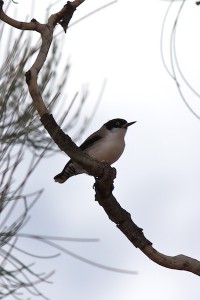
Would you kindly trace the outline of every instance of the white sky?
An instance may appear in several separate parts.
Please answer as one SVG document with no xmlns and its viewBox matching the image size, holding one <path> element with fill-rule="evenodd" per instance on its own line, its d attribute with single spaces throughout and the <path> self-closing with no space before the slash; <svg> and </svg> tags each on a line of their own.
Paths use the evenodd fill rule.
<svg viewBox="0 0 200 300">
<path fill-rule="evenodd" d="M 139 1 L 119 0 L 118 3 L 96 14 L 70 29 L 64 38 L 66 42 L 63 51 L 62 59 L 66 60 L 71 56 L 72 68 L 67 94 L 71 95 L 84 84 L 89 83 L 91 93 L 82 116 L 87 115 L 99 93 L 103 80 L 107 77 L 107 85 L 102 101 L 94 119 L 81 141 L 85 139 L 88 135 L 110 119 L 120 117 L 132 121 L 137 120 L 137 124 L 130 128 L 126 137 L 126 149 L 123 155 L 115 165 L 118 173 L 114 193 L 122 207 L 130 212 L 135 223 L 144 229 L 145 236 L 152 241 L 155 248 L 167 255 L 184 254 L 200 260 L 199 219 L 200 169 L 199 155 L 200 151 L 199 133 L 200 123 L 189 111 L 184 104 L 173 81 L 167 73 L 162 63 L 160 49 L 160 40 L 162 23 L 169 1 L 147 0 Z M 24 231 L 29 233 L 76 237 L 92 237 L 99 238 L 101 242 L 93 244 L 73 243 L 64 244 L 67 249 L 91 260 L 113 267 L 139 271 L 137 275 L 127 275 L 109 272 L 92 267 L 66 255 L 51 261 L 39 262 L 38 269 L 43 271 L 45 266 L 48 270 L 58 269 L 52 279 L 55 284 L 42 286 L 44 293 L 52 299 L 89 300 L 131 299 L 142 300 L 146 299 L 161 300 L 199 300 L 200 294 L 199 278 L 190 273 L 165 269 L 152 262 L 133 246 L 109 220 L 100 206 L 94 202 L 93 179 L 84 175 L 78 176 L 61 185 L 53 183 L 53 177 L 61 171 L 67 160 L 62 153 L 52 158 L 43 160 L 29 184 L 29 189 L 33 191 L 39 188 L 45 188 L 43 195 L 33 210 L 31 219 Z M 187 1 L 182 13 L 177 33 L 177 55 L 182 69 L 192 85 L 198 90 L 200 69 L 199 58 L 200 45 L 199 40 L 199 7 L 195 5 L 195 1 Z M 74 20 L 107 2 L 87 0 L 75 13 Z M 35 13 L 31 16 L 43 22 L 42 12 L 50 1 L 35 1 Z M 19 0 L 18 8 L 22 20 L 28 14 L 30 1 Z M 198 113 L 199 100 L 182 84 L 185 95 Z M 164 48 L 169 63 L 169 35 L 172 22 L 167 24 Z M 32 241 L 31 246 L 36 253 L 43 253 L 41 245 Z M 173 7 L 170 21 L 174 21 L 173 12 L 177 12 L 181 2 L 176 2 Z M 30 241 L 23 240 L 23 247 L 30 247 Z M 61 7 L 66 2 L 60 1 L 53 11 Z"/>
</svg>

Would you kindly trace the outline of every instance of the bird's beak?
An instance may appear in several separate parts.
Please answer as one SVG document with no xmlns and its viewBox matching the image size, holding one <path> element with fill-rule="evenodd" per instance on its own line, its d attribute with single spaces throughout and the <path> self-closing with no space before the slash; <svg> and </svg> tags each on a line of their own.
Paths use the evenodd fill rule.
<svg viewBox="0 0 200 300">
<path fill-rule="evenodd" d="M 138 121 L 134 121 L 132 122 L 128 122 L 130 123 L 127 122 L 124 126 L 123 124 L 123 128 L 126 128 L 137 122 Z"/>
</svg>

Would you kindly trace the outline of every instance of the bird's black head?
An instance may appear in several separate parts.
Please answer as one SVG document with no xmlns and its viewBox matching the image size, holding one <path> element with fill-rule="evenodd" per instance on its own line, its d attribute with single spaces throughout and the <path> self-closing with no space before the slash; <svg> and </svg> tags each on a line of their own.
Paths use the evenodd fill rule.
<svg viewBox="0 0 200 300">
<path fill-rule="evenodd" d="M 135 123 L 135 121 L 133 122 L 128 123 L 126 120 L 118 118 L 114 119 L 113 119 L 109 121 L 106 123 L 105 124 L 105 125 L 108 130 L 112 130 L 114 128 L 123 128 L 127 129 L 127 127 Z"/>
</svg>

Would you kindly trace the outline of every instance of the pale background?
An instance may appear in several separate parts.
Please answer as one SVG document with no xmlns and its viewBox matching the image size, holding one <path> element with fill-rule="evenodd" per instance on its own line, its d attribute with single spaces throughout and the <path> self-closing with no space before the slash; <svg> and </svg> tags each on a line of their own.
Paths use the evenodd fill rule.
<svg viewBox="0 0 200 300">
<path fill-rule="evenodd" d="M 91 111 L 99 94 L 103 80 L 107 79 L 106 89 L 93 121 L 79 143 L 83 141 L 88 135 L 110 119 L 118 117 L 131 121 L 137 120 L 136 124 L 129 129 L 126 138 L 126 149 L 123 155 L 115 165 L 118 174 L 115 184 L 114 194 L 122 206 L 130 212 L 135 223 L 144 229 L 145 236 L 152 241 L 155 248 L 167 255 L 184 254 L 200 260 L 199 209 L 200 179 L 200 164 L 199 160 L 200 146 L 199 137 L 200 121 L 185 107 L 175 84 L 166 71 L 161 60 L 160 43 L 162 24 L 169 2 L 154 0 L 133 1 L 129 0 L 120 1 L 83 21 L 69 30 L 66 36 L 61 58 L 64 62 L 70 57 L 72 68 L 68 89 L 68 104 L 71 96 L 85 84 L 89 84 L 90 94 L 82 115 L 84 117 Z M 45 187 L 43 195 L 32 211 L 32 218 L 23 231 L 29 233 L 76 237 L 90 237 L 99 238 L 100 242 L 92 244 L 78 243 L 62 243 L 66 248 L 77 254 L 101 264 L 123 269 L 136 270 L 139 275 L 126 275 L 98 269 L 64 254 L 60 257 L 52 260 L 40 261 L 35 268 L 40 271 L 56 269 L 56 273 L 52 278 L 54 285 L 41 285 L 41 289 L 51 299 L 90 300 L 131 299 L 142 300 L 146 299 L 161 300 L 200 300 L 200 286 L 199 277 L 186 272 L 165 269 L 152 262 L 133 246 L 109 220 L 100 206 L 94 200 L 93 179 L 84 175 L 78 176 L 61 185 L 54 183 L 53 178 L 63 167 L 68 158 L 61 153 L 49 159 L 44 159 L 26 188 L 30 191 Z M 182 12 L 177 32 L 177 54 L 181 67 L 190 83 L 198 90 L 200 70 L 199 57 L 200 46 L 199 42 L 200 8 L 195 5 L 195 1 L 187 1 Z M 175 2 L 173 6 L 169 24 L 166 28 L 164 47 L 167 63 L 169 63 L 169 43 L 171 27 L 181 2 Z M 96 1 L 88 0 L 75 12 L 74 21 L 94 9 L 108 2 L 102 0 Z M 22 240 L 23 247 L 39 254 L 58 252 L 43 246 L 36 241 Z M 35 1 L 34 12 L 31 16 L 44 23 L 44 10 L 52 1 Z M 19 0 L 18 9 L 18 18 L 22 20 L 30 13 L 31 1 Z M 181 83 L 187 98 L 197 113 L 199 108 L 199 98 L 194 95 Z M 51 9 L 53 13 L 61 8 L 65 1 L 61 1 Z M 14 15 L 11 7 L 10 13 Z"/>
</svg>

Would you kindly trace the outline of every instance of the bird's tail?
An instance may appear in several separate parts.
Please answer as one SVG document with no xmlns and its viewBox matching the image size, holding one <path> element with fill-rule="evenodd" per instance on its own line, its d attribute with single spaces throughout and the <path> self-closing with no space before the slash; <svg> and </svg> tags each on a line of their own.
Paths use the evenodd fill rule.
<svg viewBox="0 0 200 300">
<path fill-rule="evenodd" d="M 54 177 L 54 181 L 60 183 L 60 184 L 65 182 L 66 180 L 72 176 L 74 175 L 67 175 L 63 172 L 62 172 L 58 174 Z"/>
<path fill-rule="evenodd" d="M 75 175 L 77 175 L 77 173 L 76 169 L 73 165 L 73 162 L 71 161 L 69 161 L 64 168 L 61 173 L 57 174 L 54 178 L 55 182 L 62 183 L 64 183 L 66 180 Z"/>
</svg>

